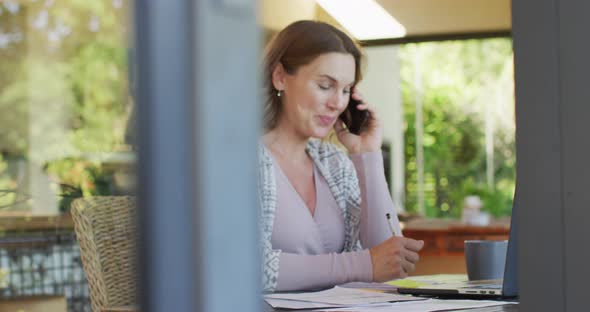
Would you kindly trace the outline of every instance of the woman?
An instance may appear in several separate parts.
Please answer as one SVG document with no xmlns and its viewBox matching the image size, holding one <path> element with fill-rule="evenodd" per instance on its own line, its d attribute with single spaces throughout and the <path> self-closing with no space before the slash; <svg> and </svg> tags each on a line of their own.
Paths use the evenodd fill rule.
<svg viewBox="0 0 590 312">
<path fill-rule="evenodd" d="M 299 21 L 288 26 L 271 41 L 265 52 L 265 86 L 267 100 L 265 106 L 265 130 L 260 151 L 261 236 L 263 248 L 263 286 L 266 291 L 304 290 L 331 286 L 351 281 L 375 281 L 380 282 L 403 277 L 414 270 L 423 242 L 392 235 L 385 213 L 396 216 L 386 183 L 380 149 L 382 142 L 381 125 L 375 111 L 364 101 L 362 96 L 355 88 L 361 77 L 360 68 L 361 52 L 352 40 L 341 31 L 327 24 L 313 21 Z M 370 116 L 366 130 L 358 135 L 351 134 L 337 117 L 346 109 L 351 96 L 360 102 L 357 109 L 369 111 Z M 338 139 L 349 152 L 351 159 L 341 150 L 330 143 L 319 140 L 328 136 L 334 128 Z M 394 218 L 395 233 L 400 233 L 398 219 Z"/>
</svg>

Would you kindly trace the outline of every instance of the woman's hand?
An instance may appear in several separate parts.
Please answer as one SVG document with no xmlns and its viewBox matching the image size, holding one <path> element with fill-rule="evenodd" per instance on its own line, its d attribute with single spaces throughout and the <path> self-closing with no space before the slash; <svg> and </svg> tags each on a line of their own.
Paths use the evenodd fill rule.
<svg viewBox="0 0 590 312">
<path fill-rule="evenodd" d="M 350 133 L 345 127 L 342 121 L 338 120 L 335 124 L 334 128 L 337 134 L 339 140 L 348 150 L 352 154 L 369 152 L 380 151 L 382 143 L 382 134 L 381 123 L 374 109 L 370 108 L 368 104 L 364 100 L 363 96 L 359 93 L 355 87 L 353 91 L 352 97 L 361 103 L 356 107 L 361 110 L 368 110 L 370 114 L 366 130 L 357 135 Z"/>
<path fill-rule="evenodd" d="M 395 279 L 408 277 L 406 276 L 415 270 L 415 266 L 419 259 L 418 252 L 424 247 L 424 242 L 408 238 L 395 236 L 388 239 L 382 243 L 370 249 L 371 258 L 373 269 L 373 282 L 383 282 Z"/>
</svg>

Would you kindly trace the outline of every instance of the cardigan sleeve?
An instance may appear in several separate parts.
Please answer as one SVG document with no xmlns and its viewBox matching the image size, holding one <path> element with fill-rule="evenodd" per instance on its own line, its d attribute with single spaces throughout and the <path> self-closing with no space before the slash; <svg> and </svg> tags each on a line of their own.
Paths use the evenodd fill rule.
<svg viewBox="0 0 590 312">
<path fill-rule="evenodd" d="M 342 169 L 341 172 L 343 178 L 341 180 L 340 187 L 344 195 L 345 201 L 345 211 L 344 213 L 346 233 L 344 251 L 358 251 L 363 249 L 359 239 L 361 208 L 361 198 L 358 179 L 353 163 L 343 151 L 341 154 L 340 165 Z"/>
<path fill-rule="evenodd" d="M 262 256 L 263 260 L 262 277 L 262 287 L 263 291 L 270 292 L 275 291 L 277 287 L 278 282 L 279 268 L 279 263 L 281 252 L 280 250 L 273 250 L 271 244 L 270 238 L 268 239 L 263 239 L 262 244 Z"/>
<path fill-rule="evenodd" d="M 271 242 L 272 229 L 274 221 L 274 211 L 276 204 L 276 187 L 275 178 L 272 169 L 272 164 L 267 153 L 262 145 L 260 145 L 259 152 L 259 175 L 258 179 L 259 205 L 259 235 L 260 241 L 259 245 L 261 250 L 262 262 L 262 289 L 265 291 L 274 291 L 277 285 L 279 270 L 279 261 L 281 250 L 273 250 Z"/>
</svg>

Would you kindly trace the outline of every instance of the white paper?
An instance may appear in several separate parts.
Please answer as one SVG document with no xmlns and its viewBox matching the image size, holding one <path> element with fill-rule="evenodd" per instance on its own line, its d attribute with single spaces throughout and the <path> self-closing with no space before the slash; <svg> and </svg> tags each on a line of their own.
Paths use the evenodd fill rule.
<svg viewBox="0 0 590 312">
<path fill-rule="evenodd" d="M 337 305 L 321 303 L 317 303 L 305 301 L 288 300 L 280 299 L 272 299 L 268 298 L 264 300 L 268 303 L 268 304 L 274 308 L 289 309 L 318 309 L 323 308 L 342 307 L 341 305 Z"/>
<path fill-rule="evenodd" d="M 266 299 L 277 299 L 329 304 L 344 306 L 358 305 L 387 302 L 400 301 L 406 301 L 425 300 L 422 298 L 414 297 L 406 295 L 394 294 L 362 289 L 345 288 L 336 286 L 334 288 L 322 291 L 302 293 L 288 293 L 268 294 L 263 297 Z"/>
<path fill-rule="evenodd" d="M 348 288 L 361 289 L 372 290 L 376 290 L 386 292 L 397 293 L 397 287 L 389 284 L 384 283 L 368 282 L 351 282 L 345 284 L 339 285 L 339 287 Z"/>
<path fill-rule="evenodd" d="M 384 304 L 383 303 L 371 305 L 354 307 L 347 307 L 324 309 L 321 311 L 344 312 L 354 311 L 357 312 L 385 312 L 387 311 L 394 312 L 398 311 L 403 312 L 426 312 L 459 309 L 465 309 L 485 307 L 495 306 L 507 304 L 514 304 L 514 302 L 493 301 L 479 300 L 454 300 L 432 299 L 422 301 L 390 303 Z"/>
</svg>

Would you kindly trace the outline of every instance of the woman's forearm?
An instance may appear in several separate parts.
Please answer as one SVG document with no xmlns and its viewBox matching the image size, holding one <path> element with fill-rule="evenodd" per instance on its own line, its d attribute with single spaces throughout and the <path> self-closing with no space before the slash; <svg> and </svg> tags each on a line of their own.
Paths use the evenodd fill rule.
<svg viewBox="0 0 590 312">
<path fill-rule="evenodd" d="M 384 172 L 383 160 L 381 152 L 370 152 L 372 153 L 353 154 L 352 158 L 358 177 L 361 196 L 360 240 L 364 248 L 370 248 L 381 243 L 392 235 L 386 215 L 388 212 L 393 219 L 394 229 L 396 233 L 400 234 L 399 223 L 388 188 Z"/>
</svg>

